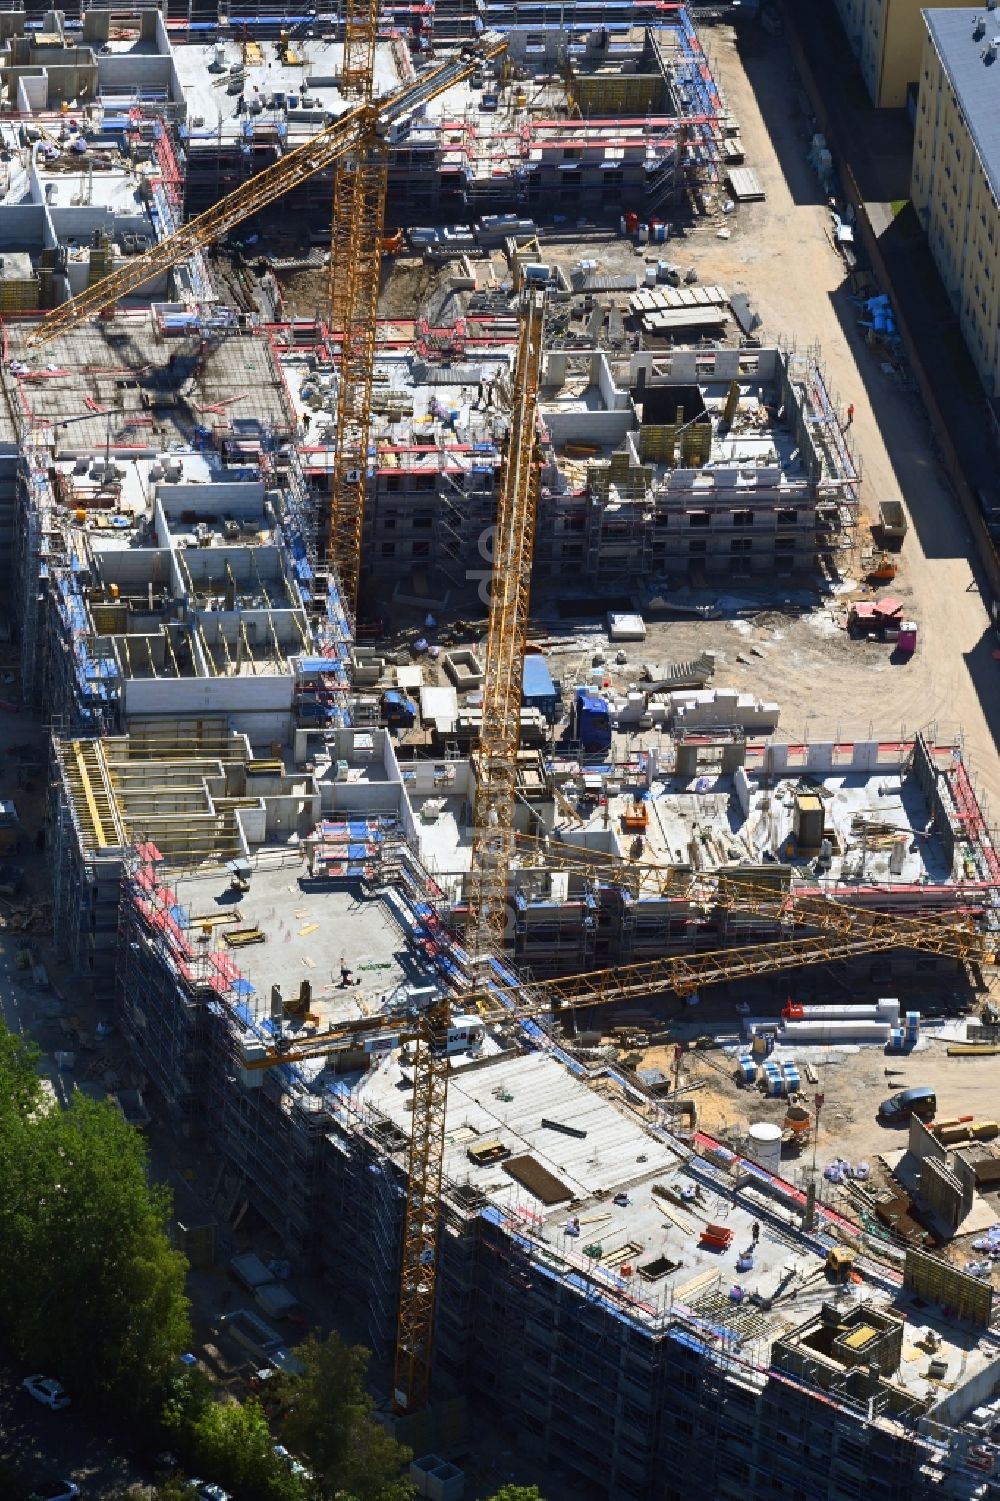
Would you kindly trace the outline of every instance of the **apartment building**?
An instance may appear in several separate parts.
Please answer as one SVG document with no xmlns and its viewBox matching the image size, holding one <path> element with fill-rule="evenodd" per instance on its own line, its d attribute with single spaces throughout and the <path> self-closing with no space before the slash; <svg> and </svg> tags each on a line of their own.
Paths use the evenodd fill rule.
<svg viewBox="0 0 1000 1501">
<path fill-rule="evenodd" d="M 905 105 L 908 86 L 917 80 L 920 64 L 924 33 L 921 0 L 834 0 L 849 41 L 858 59 L 865 84 L 873 103 L 880 108 L 900 108 Z M 941 9 L 950 8 L 947 0 L 941 0 Z"/>
<path fill-rule="evenodd" d="M 923 54 L 910 194 L 929 238 L 929 246 L 957 315 L 970 353 L 988 396 L 1000 394 L 1000 11 L 993 2 L 984 7 L 925 11 L 926 40 Z"/>
</svg>

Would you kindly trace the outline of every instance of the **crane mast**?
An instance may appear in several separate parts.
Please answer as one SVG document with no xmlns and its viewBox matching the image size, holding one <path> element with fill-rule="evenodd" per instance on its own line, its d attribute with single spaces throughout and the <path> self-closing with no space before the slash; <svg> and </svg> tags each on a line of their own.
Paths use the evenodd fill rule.
<svg viewBox="0 0 1000 1501">
<path fill-rule="evenodd" d="M 476 786 L 467 934 L 476 959 L 503 952 L 506 937 L 508 887 L 514 852 L 514 814 L 524 655 L 526 642 L 539 481 L 535 434 L 542 359 L 545 293 L 529 285 L 524 295 L 504 472 L 496 523 L 485 666 L 480 746 L 475 761 Z"/>
<path fill-rule="evenodd" d="M 520 729 L 521 680 L 526 636 L 538 484 L 536 444 L 537 402 L 541 375 L 544 295 L 529 288 L 524 300 L 513 382 L 513 402 L 497 518 L 484 685 L 482 734 L 477 762 L 469 928 L 471 950 L 478 960 L 502 951 L 508 879 L 513 852 L 514 780 Z M 447 1052 L 450 1000 L 446 996 L 425 1014 L 416 1047 L 393 1398 L 400 1411 L 413 1411 L 426 1404 L 430 1385 L 439 1224 L 449 1068 Z"/>
<path fill-rule="evenodd" d="M 376 345 L 376 327 L 388 166 L 384 137 L 371 134 L 338 158 L 334 175 L 330 261 L 330 313 L 333 335 L 339 339 L 338 389 L 328 528 L 324 529 L 326 552 L 339 577 L 343 605 L 353 622 L 357 607 Z M 380 0 L 346 0 L 342 92 L 371 109 Z"/>
</svg>

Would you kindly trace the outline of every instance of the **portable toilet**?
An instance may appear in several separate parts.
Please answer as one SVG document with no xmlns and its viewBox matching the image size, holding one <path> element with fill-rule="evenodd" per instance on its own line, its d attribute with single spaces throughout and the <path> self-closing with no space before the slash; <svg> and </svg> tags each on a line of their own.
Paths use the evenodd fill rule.
<svg viewBox="0 0 1000 1501">
<path fill-rule="evenodd" d="M 757 1075 L 757 1065 L 754 1059 L 748 1055 L 743 1055 L 738 1058 L 738 1079 L 741 1084 L 751 1086 L 755 1083 Z"/>
</svg>

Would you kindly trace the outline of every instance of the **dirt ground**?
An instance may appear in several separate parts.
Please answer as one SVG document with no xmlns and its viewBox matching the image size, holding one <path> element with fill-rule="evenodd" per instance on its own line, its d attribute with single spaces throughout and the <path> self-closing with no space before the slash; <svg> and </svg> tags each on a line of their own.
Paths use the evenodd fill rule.
<svg viewBox="0 0 1000 1501">
<path fill-rule="evenodd" d="M 929 1085 L 938 1093 L 938 1118 L 947 1119 L 971 1113 L 981 1120 L 997 1120 L 1000 1103 L 996 1083 L 996 1057 L 947 1057 L 945 1041 L 932 1040 L 908 1056 L 887 1056 L 879 1046 L 864 1046 L 854 1049 L 802 1048 L 796 1058 L 801 1072 L 806 1061 L 815 1058 L 816 1086 L 803 1082 L 807 1100 L 818 1090 L 824 1093 L 818 1155 L 821 1164 L 839 1155 L 853 1162 L 904 1147 L 907 1132 L 881 1127 L 875 1119 L 879 1101 L 903 1088 Z M 692 1096 L 698 1105 L 698 1125 L 711 1134 L 746 1129 L 752 1121 L 783 1121 L 786 1102 L 763 1098 L 758 1091 L 736 1084 L 731 1056 L 719 1049 L 703 1053 L 689 1051 L 683 1056 L 680 1094 L 684 1093 L 684 1081 L 700 1081 Z M 673 1049 L 670 1045 L 645 1052 L 642 1067 L 659 1067 L 669 1075 L 673 1065 Z"/>
</svg>

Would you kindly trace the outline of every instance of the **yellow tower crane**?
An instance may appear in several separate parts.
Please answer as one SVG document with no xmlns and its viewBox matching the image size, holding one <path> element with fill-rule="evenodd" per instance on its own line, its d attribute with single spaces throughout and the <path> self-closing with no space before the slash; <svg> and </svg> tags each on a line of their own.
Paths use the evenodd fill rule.
<svg viewBox="0 0 1000 1501">
<path fill-rule="evenodd" d="M 977 933 L 959 925 L 888 917 L 823 899 L 806 902 L 754 886 L 737 894 L 716 883 L 715 900 L 751 906 L 758 914 L 818 929 L 810 936 L 656 960 L 521 985 L 502 961 L 515 842 L 513 817 L 523 663 L 539 476 L 536 435 L 543 355 L 544 295 L 530 284 L 523 295 L 510 427 L 498 508 L 486 657 L 482 734 L 475 765 L 477 783 L 467 933 L 473 982 L 459 999 L 488 1018 L 507 1021 L 666 993 L 688 995 L 707 985 L 798 969 L 802 966 L 906 946 L 973 959 L 986 958 L 986 946 Z M 408 1160 L 394 1385 L 394 1403 L 400 1412 L 418 1411 L 429 1396 L 449 1070 L 447 1047 L 452 997 L 442 996 L 420 1015 L 406 1040 L 414 1042 L 412 1123 Z M 363 1037 L 396 1028 L 383 1016 L 335 1025 L 317 1036 L 255 1049 L 248 1070 L 323 1056 L 354 1045 Z"/>
<path fill-rule="evenodd" d="M 372 75 L 378 24 L 378 0 L 349 0 L 345 17 L 344 92 L 357 101 L 335 121 L 139 256 L 130 260 L 45 316 L 27 339 L 31 348 L 42 346 L 140 290 L 155 277 L 215 243 L 238 225 L 320 172 L 336 165 L 331 250 L 331 291 L 333 328 L 340 341 L 340 376 L 329 522 L 326 538 L 327 555 L 339 575 L 343 603 L 351 619 L 356 611 L 376 332 L 376 312 L 385 201 L 386 153 L 393 140 L 405 138 L 413 112 L 505 51 L 506 41 L 488 32 L 453 57 L 379 99 L 373 99 Z"/>
<path fill-rule="evenodd" d="M 513 382 L 513 401 L 497 515 L 485 667 L 480 746 L 475 761 L 476 788 L 467 934 L 474 964 L 503 951 L 508 883 L 514 843 L 513 816 L 523 668 L 539 479 L 536 443 L 537 406 L 542 364 L 544 294 L 530 287 L 524 292 Z M 447 1035 L 451 1012 L 451 998 L 444 997 L 427 1012 L 417 1038 L 395 1369 L 394 1398 L 399 1410 L 414 1410 L 425 1404 L 429 1393 L 448 1076 Z"/>
</svg>

